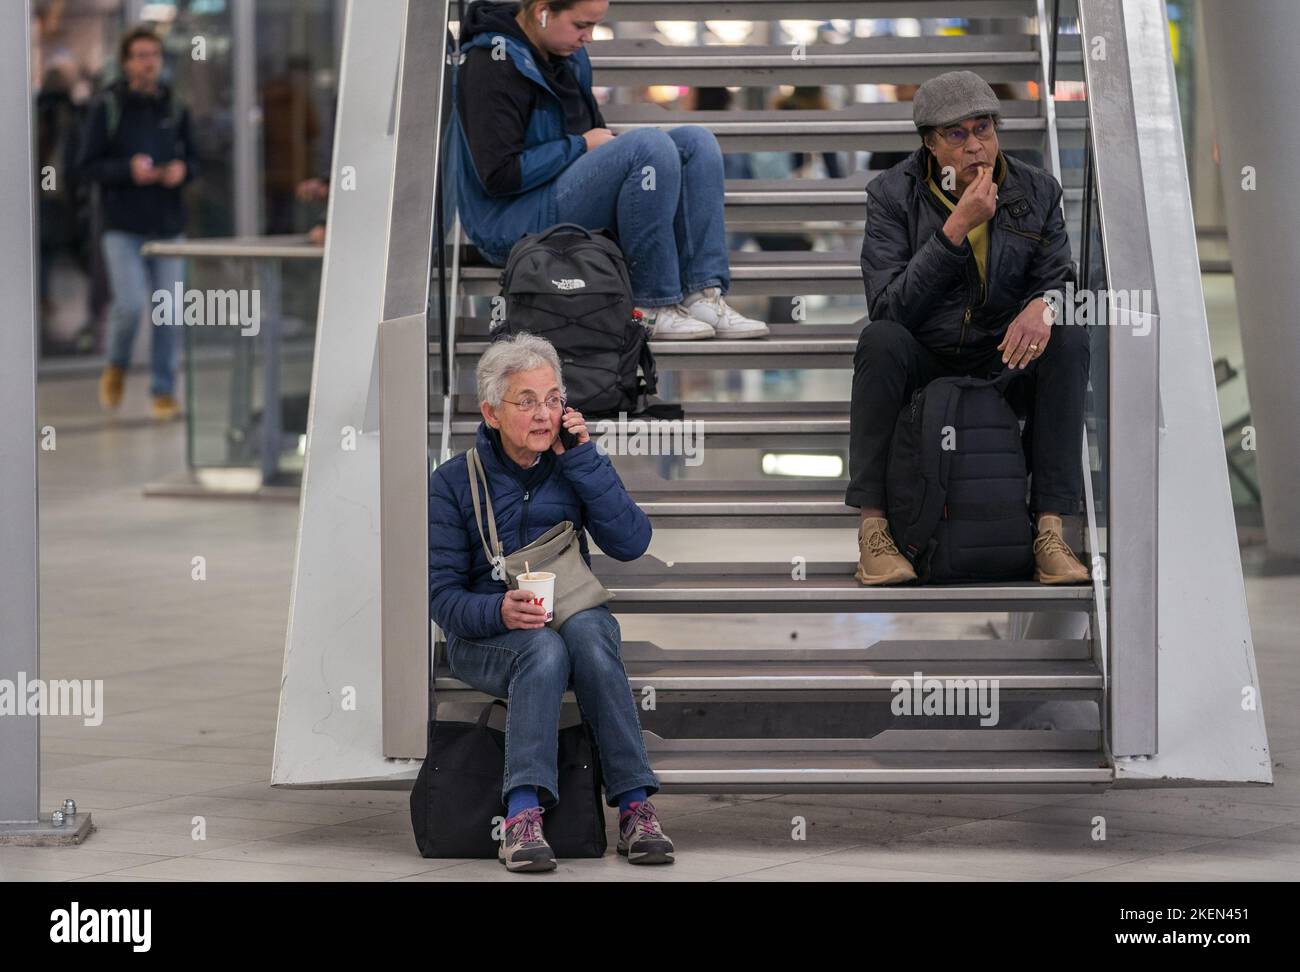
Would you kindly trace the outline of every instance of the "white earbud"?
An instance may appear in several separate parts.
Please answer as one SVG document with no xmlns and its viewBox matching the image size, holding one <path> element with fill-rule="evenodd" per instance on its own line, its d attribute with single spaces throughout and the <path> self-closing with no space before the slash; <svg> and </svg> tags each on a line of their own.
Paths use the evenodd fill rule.
<svg viewBox="0 0 1300 972">
<path fill-rule="evenodd" d="M 543 10 L 540 20 L 540 24 L 543 29 L 547 26 L 548 16 L 548 11 Z"/>
</svg>

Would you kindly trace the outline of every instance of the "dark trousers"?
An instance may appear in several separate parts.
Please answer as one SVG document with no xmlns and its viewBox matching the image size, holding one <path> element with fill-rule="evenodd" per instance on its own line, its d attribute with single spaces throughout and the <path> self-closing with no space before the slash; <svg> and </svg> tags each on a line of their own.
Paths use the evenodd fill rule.
<svg viewBox="0 0 1300 972">
<path fill-rule="evenodd" d="M 886 508 L 885 478 L 888 453 L 899 412 L 916 390 L 939 377 L 963 375 L 988 379 L 1003 370 L 1002 353 L 995 348 L 952 355 L 940 354 L 920 344 L 904 326 L 890 320 L 873 321 L 862 331 L 855 354 L 852 391 L 849 464 L 850 480 L 845 500 L 848 506 Z M 1088 328 L 1075 325 L 1055 326 L 1043 353 L 1025 368 L 1025 376 L 1011 385 L 1007 399 L 1027 418 L 1024 441 L 1031 477 L 1031 510 L 1071 515 L 1078 511 L 1082 488 L 1082 436 L 1090 354 Z"/>
</svg>

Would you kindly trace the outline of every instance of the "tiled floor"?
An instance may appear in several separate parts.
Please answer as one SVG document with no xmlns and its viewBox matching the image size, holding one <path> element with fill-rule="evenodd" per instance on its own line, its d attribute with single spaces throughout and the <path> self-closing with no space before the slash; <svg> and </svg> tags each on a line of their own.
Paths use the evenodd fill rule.
<svg viewBox="0 0 1300 972">
<path fill-rule="evenodd" d="M 183 466 L 183 428 L 94 420 L 93 383 L 61 379 L 41 386 L 41 421 L 62 428 L 55 451 L 41 454 L 43 676 L 107 679 L 106 720 L 94 729 L 73 718 L 44 719 L 41 806 L 51 808 L 68 795 L 93 814 L 99 830 L 79 848 L 0 848 L 0 880 L 515 880 L 493 861 L 425 861 L 411 838 L 406 792 L 283 790 L 268 787 L 296 520 L 293 504 L 145 499 L 139 487 Z M 1294 651 L 1300 577 L 1269 577 L 1247 581 L 1277 781 L 1273 788 L 1122 791 L 1090 796 L 667 796 L 655 798 L 680 857 L 672 868 L 631 868 L 611 850 L 602 861 L 563 861 L 552 880 L 1138 880 L 1300 879 L 1300 756 L 1300 656 Z M 142 376 L 133 375 L 127 414 L 143 415 Z M 190 579 L 194 556 L 206 557 L 207 580 Z M 1093 817 L 1106 816 L 1107 840 L 1092 840 Z M 806 819 L 806 839 L 792 839 L 795 815 Z"/>
</svg>

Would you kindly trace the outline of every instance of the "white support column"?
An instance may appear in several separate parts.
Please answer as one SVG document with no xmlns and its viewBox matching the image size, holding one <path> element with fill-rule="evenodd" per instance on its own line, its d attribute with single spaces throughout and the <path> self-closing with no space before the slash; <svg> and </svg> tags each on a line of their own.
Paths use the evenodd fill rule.
<svg viewBox="0 0 1300 972">
<path fill-rule="evenodd" d="M 1267 546 L 1271 555 L 1300 560 L 1300 508 L 1295 501 L 1294 477 L 1300 466 L 1300 381 L 1300 331 L 1296 327 L 1295 301 L 1290 287 L 1295 259 L 1295 227 L 1300 221 L 1300 201 L 1295 192 L 1300 141 L 1293 124 L 1295 81 L 1300 84 L 1300 69 L 1295 63 L 1294 38 L 1300 27 L 1300 5 L 1293 0 L 1253 0 L 1249 4 L 1209 0 L 1202 3 L 1233 273 L 1257 451 L 1256 457 Z"/>
<path fill-rule="evenodd" d="M 378 432 L 367 420 L 368 408 L 377 414 L 372 378 L 378 374 L 378 339 L 384 312 L 390 206 L 396 183 L 397 132 L 393 131 L 407 0 L 367 0 L 349 5 L 342 59 L 325 251 L 297 547 L 272 778 L 273 785 L 378 784 L 414 775 L 414 769 L 384 758 L 381 653 L 380 449 Z M 343 694 L 355 694 L 355 709 L 344 709 Z M 442 46 L 440 37 L 428 37 L 426 43 Z"/>
<path fill-rule="evenodd" d="M 7 134 L 0 142 L 0 171 L 16 174 L 0 190 L 0 250 L 6 255 L 0 262 L 0 298 L 14 315 L 8 326 L 0 327 L 0 627 L 0 678 L 16 686 L 22 676 L 31 681 L 39 675 L 35 374 L 36 352 L 35 328 L 25 323 L 36 318 L 36 253 L 32 98 L 30 64 L 30 3 L 7 4 L 0 14 L 0 125 Z M 38 815 L 39 773 L 39 718 L 22 714 L 0 715 L 0 829 L 7 823 L 35 823 Z"/>
<path fill-rule="evenodd" d="M 15 0 L 0 7 L 0 127 L 6 134 L 0 141 L 0 171 L 13 174 L 0 189 L 0 299 L 11 320 L 0 329 L 0 678 L 16 704 L 15 712 L 0 711 L 0 843 L 77 843 L 89 831 L 89 815 L 82 814 L 56 829 L 39 811 L 40 753 L 40 715 L 27 713 L 28 694 L 17 687 L 39 679 L 39 606 L 36 377 L 36 225 L 33 91 L 31 85 L 31 12 L 29 0 Z"/>
<path fill-rule="evenodd" d="M 1165 6 L 1161 0 L 1124 0 L 1122 5 L 1137 119 L 1138 146 L 1158 309 L 1160 411 L 1158 473 L 1159 526 L 1157 567 L 1159 656 L 1158 684 L 1159 750 L 1155 757 L 1117 762 L 1117 779 L 1128 786 L 1199 782 L 1269 783 L 1272 772 L 1232 507 L 1195 238 L 1195 232 Z M 1249 60 L 1283 65 L 1271 50 L 1251 50 Z M 1133 414 L 1112 410 L 1112 429 Z M 1273 38 L 1284 35 L 1275 20 L 1270 28 Z M 1233 4 L 1233 17 L 1252 4 Z M 1118 570 L 1111 572 L 1112 591 L 1119 582 Z M 1114 543 L 1118 524 L 1112 517 L 1111 536 Z M 1112 501 L 1118 487 L 1112 480 Z"/>
</svg>

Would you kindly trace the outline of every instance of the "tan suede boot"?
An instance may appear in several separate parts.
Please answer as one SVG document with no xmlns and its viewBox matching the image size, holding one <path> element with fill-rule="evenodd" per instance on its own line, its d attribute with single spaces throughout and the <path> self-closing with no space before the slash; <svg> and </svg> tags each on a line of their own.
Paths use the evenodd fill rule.
<svg viewBox="0 0 1300 972">
<path fill-rule="evenodd" d="M 173 395 L 157 395 L 153 396 L 151 413 L 154 419 L 161 422 L 170 421 L 180 416 L 180 407 Z"/>
<path fill-rule="evenodd" d="M 1035 581 L 1045 584 L 1076 584 L 1091 581 L 1089 571 L 1078 559 L 1062 537 L 1062 519 L 1058 516 L 1047 515 L 1038 517 L 1038 532 L 1033 547 L 1035 558 Z"/>
<path fill-rule="evenodd" d="M 899 552 L 889 534 L 887 520 L 883 518 L 872 517 L 861 520 L 858 537 L 860 555 L 855 577 L 862 585 L 873 586 L 899 584 L 916 580 L 917 575 L 909 562 Z"/>
<path fill-rule="evenodd" d="M 114 410 L 119 407 L 123 396 L 124 384 L 126 373 L 125 369 L 115 365 L 109 364 L 102 372 L 99 385 L 99 395 L 101 406 L 106 410 Z"/>
</svg>

